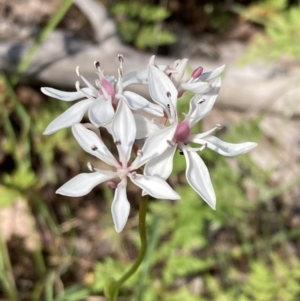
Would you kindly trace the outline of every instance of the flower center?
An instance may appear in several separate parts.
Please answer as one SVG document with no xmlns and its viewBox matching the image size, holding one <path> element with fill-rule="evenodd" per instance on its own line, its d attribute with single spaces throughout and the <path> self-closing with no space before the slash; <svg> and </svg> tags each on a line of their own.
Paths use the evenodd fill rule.
<svg viewBox="0 0 300 301">
<path fill-rule="evenodd" d="M 117 172 L 120 179 L 122 180 L 127 177 L 130 172 L 130 168 L 128 167 L 119 167 L 121 168 L 117 168 Z"/>
<path fill-rule="evenodd" d="M 111 95 L 112 101 L 115 97 L 115 91 L 114 87 L 106 78 L 102 77 L 100 81 L 101 85 L 101 89 L 100 87 L 99 92 L 102 94 L 104 94 L 102 90 L 102 86 L 110 97 Z"/>
<path fill-rule="evenodd" d="M 176 132 L 175 132 L 173 140 L 177 142 L 182 142 L 182 143 L 186 142 L 190 134 L 190 128 L 189 123 L 187 120 L 182 122 L 177 125 Z"/>
</svg>

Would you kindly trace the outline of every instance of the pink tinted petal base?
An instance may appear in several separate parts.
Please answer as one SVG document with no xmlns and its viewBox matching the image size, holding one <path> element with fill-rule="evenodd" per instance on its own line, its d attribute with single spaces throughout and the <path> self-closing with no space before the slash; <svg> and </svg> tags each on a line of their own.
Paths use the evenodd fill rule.
<svg viewBox="0 0 300 301">
<path fill-rule="evenodd" d="M 186 120 L 177 125 L 176 131 L 173 140 L 177 142 L 182 142 L 182 143 L 186 142 L 190 134 L 190 129 L 189 122 Z"/>
<path fill-rule="evenodd" d="M 100 81 L 101 87 L 99 90 L 100 93 L 103 94 L 102 88 L 105 89 L 105 90 L 110 97 L 111 95 L 111 99 L 114 99 L 115 97 L 115 93 L 116 95 L 114 87 L 106 78 L 102 77 Z"/>
</svg>

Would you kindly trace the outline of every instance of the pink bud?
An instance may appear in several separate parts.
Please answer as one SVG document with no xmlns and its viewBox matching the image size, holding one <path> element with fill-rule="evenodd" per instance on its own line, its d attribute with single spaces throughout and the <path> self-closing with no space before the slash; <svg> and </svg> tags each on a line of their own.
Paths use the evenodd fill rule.
<svg viewBox="0 0 300 301">
<path fill-rule="evenodd" d="M 186 142 L 190 134 L 190 129 L 189 122 L 187 121 L 183 121 L 177 125 L 176 131 L 174 136 L 174 140 L 177 142 Z"/>
<path fill-rule="evenodd" d="M 193 71 L 191 77 L 192 75 L 192 78 L 196 79 L 201 75 L 203 71 L 203 67 L 200 66 L 198 67 Z"/>
<path fill-rule="evenodd" d="M 110 180 L 107 184 L 108 187 L 112 189 L 116 189 L 117 188 L 117 184 L 115 182 L 111 181 Z"/>
</svg>

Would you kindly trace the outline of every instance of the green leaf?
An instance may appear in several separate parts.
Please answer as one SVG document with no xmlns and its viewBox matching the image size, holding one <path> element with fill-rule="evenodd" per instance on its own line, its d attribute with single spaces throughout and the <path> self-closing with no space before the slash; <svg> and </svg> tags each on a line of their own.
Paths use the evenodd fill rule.
<svg viewBox="0 0 300 301">
<path fill-rule="evenodd" d="M 176 41 L 176 39 L 175 35 L 170 32 L 166 30 L 160 30 L 157 26 L 151 25 L 147 25 L 149 26 L 144 26 L 139 32 L 138 36 L 135 42 L 136 46 L 139 48 L 144 49 L 144 48 L 153 46 L 158 45 L 165 45 L 170 44 Z"/>
<path fill-rule="evenodd" d="M 162 21 L 169 17 L 170 15 L 170 13 L 166 8 L 152 5 L 142 5 L 141 7 L 140 14 L 140 18 L 145 21 L 150 22 L 157 22 Z"/>
<path fill-rule="evenodd" d="M 0 208 L 8 207 L 10 205 L 19 197 L 20 197 L 20 193 L 19 192 L 15 190 L 2 185 L 0 185 L 0 196 L 1 194 L 0 203 Z"/>
</svg>

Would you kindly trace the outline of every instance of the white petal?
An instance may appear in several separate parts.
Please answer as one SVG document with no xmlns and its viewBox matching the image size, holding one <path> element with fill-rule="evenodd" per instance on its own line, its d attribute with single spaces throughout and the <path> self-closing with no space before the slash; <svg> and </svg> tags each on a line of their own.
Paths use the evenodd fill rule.
<svg viewBox="0 0 300 301">
<path fill-rule="evenodd" d="M 126 224 L 130 211 L 130 204 L 127 199 L 126 190 L 126 183 L 122 182 L 120 182 L 116 188 L 114 198 L 111 209 L 113 219 L 115 226 L 116 231 L 119 233 L 122 231 Z"/>
<path fill-rule="evenodd" d="M 224 70 L 225 69 L 225 65 L 223 65 L 209 72 L 205 72 L 200 75 L 199 80 L 204 81 L 209 81 L 221 75 L 221 74 Z"/>
<path fill-rule="evenodd" d="M 158 69 L 164 72 L 166 72 L 166 70 L 171 66 L 167 65 L 156 65 Z"/>
<path fill-rule="evenodd" d="M 81 124 L 79 123 L 75 123 L 77 124 L 73 124 L 72 129 L 73 134 L 76 139 L 82 148 L 87 152 L 95 156 L 110 165 L 117 167 L 119 167 L 119 163 L 117 161 L 111 153 L 107 148 L 103 142 L 93 131 L 89 130 Z"/>
<path fill-rule="evenodd" d="M 221 84 L 221 78 L 219 77 L 211 81 L 211 83 L 212 87 L 210 91 L 204 95 L 196 95 L 191 99 L 190 104 L 190 108 L 189 112 L 187 116 L 189 118 L 190 122 L 190 126 L 193 127 L 198 121 L 202 119 L 210 113 L 213 107 L 218 96 Z M 204 102 L 201 101 L 204 100 Z"/>
<path fill-rule="evenodd" d="M 213 188 L 208 170 L 204 162 L 196 152 L 190 152 L 182 148 L 185 156 L 187 166 L 186 169 L 186 176 L 187 180 L 190 185 L 203 199 L 211 208 L 215 209 L 216 203 L 216 198 L 215 193 Z"/>
<path fill-rule="evenodd" d="M 190 91 L 190 92 L 199 94 L 200 93 L 202 94 L 207 92 L 211 89 L 211 85 L 210 84 L 206 82 L 203 82 L 199 81 L 201 82 L 185 83 L 181 83 L 181 88 L 183 88 L 185 90 Z"/>
<path fill-rule="evenodd" d="M 86 112 L 93 102 L 93 100 L 86 99 L 79 102 L 70 107 L 70 108 L 56 118 L 48 125 L 43 134 L 48 135 L 53 133 L 63 128 L 70 127 L 73 123 L 80 122 L 82 118 Z"/>
<path fill-rule="evenodd" d="M 218 123 L 215 127 L 208 130 L 207 131 L 196 134 L 191 135 L 188 137 L 187 142 L 192 142 L 195 136 L 196 137 L 198 138 L 196 139 L 201 139 L 206 137 L 207 136 L 208 136 L 217 130 L 221 129 L 221 125 L 219 124 Z"/>
<path fill-rule="evenodd" d="M 141 96 L 133 92 L 129 91 L 126 91 L 122 94 L 125 98 L 128 105 L 132 110 L 141 111 L 157 116 L 164 116 L 163 108 L 160 106 L 150 102 L 148 100 Z"/>
<path fill-rule="evenodd" d="M 111 121 L 115 113 L 111 102 L 111 98 L 110 97 L 107 101 L 104 97 L 105 96 L 99 96 L 93 103 L 89 109 L 89 113 L 88 111 L 90 121 L 96 126 L 99 127 Z"/>
<path fill-rule="evenodd" d="M 144 116 L 136 114 L 134 114 L 134 120 L 135 118 L 137 132 L 136 135 L 136 139 L 141 139 L 149 136 L 155 132 L 159 131 L 159 130 L 164 128 L 164 126 L 156 122 L 150 120 Z"/>
<path fill-rule="evenodd" d="M 41 90 L 44 94 L 50 97 L 58 99 L 65 101 L 72 101 L 80 99 L 85 97 L 85 96 L 81 91 L 71 92 L 62 91 L 52 88 L 46 87 L 42 87 Z M 93 96 L 91 89 L 87 88 L 83 88 L 82 90 L 86 92 L 88 94 L 92 96 Z"/>
<path fill-rule="evenodd" d="M 188 62 L 188 59 L 185 58 L 180 60 L 179 61 L 177 65 L 175 63 L 172 67 L 176 69 L 176 72 L 172 73 L 172 77 L 171 75 L 172 80 L 176 86 L 177 86 L 180 81 L 182 78 L 184 74 L 187 62 Z"/>
<path fill-rule="evenodd" d="M 138 186 L 150 195 L 155 198 L 160 199 L 166 199 L 175 200 L 180 199 L 180 197 L 170 186 L 166 181 L 158 177 L 153 176 L 149 176 L 136 174 L 135 176 L 130 176 L 131 180 L 134 184 Z"/>
<path fill-rule="evenodd" d="M 147 84 L 148 82 L 148 71 L 146 68 L 145 70 L 137 71 L 130 72 L 124 75 L 123 80 L 123 88 L 127 87 L 128 85 L 135 84 Z"/>
<path fill-rule="evenodd" d="M 88 87 L 91 92 L 92 90 L 93 95 L 98 95 L 99 93 L 99 91 L 91 84 L 90 83 L 84 76 L 80 75 L 80 76 L 85 83 Z"/>
<path fill-rule="evenodd" d="M 168 147 L 160 156 L 154 158 L 145 164 L 144 173 L 146 175 L 154 176 L 157 176 L 163 179 L 167 179 L 170 175 L 172 171 L 173 167 L 173 159 L 175 152 L 177 148 L 177 145 L 176 145 L 172 147 Z"/>
<path fill-rule="evenodd" d="M 146 141 L 141 151 L 142 151 L 142 155 L 139 159 L 138 167 L 137 168 L 143 165 L 149 161 L 150 160 L 158 156 L 164 152 L 170 145 L 168 141 L 172 141 L 173 138 L 177 127 L 177 126 L 176 122 L 174 124 L 170 126 L 156 132 L 149 137 Z"/>
<path fill-rule="evenodd" d="M 199 143 L 203 145 L 206 144 L 208 148 L 209 148 L 224 156 L 235 156 L 241 154 L 247 153 L 248 152 L 257 146 L 257 143 L 250 142 L 238 143 L 237 144 L 225 142 L 218 138 L 214 136 L 209 135 L 201 139 L 196 136 L 198 135 L 194 135 L 190 142 Z"/>
<path fill-rule="evenodd" d="M 168 76 L 163 72 L 153 65 L 149 65 L 148 70 L 149 70 L 148 75 L 148 79 L 149 91 L 150 95 L 154 101 L 158 104 L 162 106 L 167 113 L 171 110 L 171 115 L 172 119 L 175 119 L 178 92 L 176 88 Z M 170 105 L 170 98 L 172 103 Z M 170 97 L 167 95 L 170 94 Z"/>
<path fill-rule="evenodd" d="M 120 142 L 117 145 L 121 162 L 123 163 L 123 166 L 125 166 L 130 158 L 132 146 L 136 138 L 136 126 L 134 118 L 132 113 L 127 104 L 123 100 L 119 102 L 118 106 L 112 125 L 112 133 L 114 140 Z"/>
<path fill-rule="evenodd" d="M 95 172 L 91 173 L 82 173 L 76 176 L 67 182 L 56 191 L 57 194 L 66 195 L 66 196 L 75 197 L 83 196 L 87 194 L 97 185 L 101 183 L 111 179 L 115 177 L 116 176 L 112 173 L 108 173 L 104 174 L 98 172 Z"/>
</svg>

